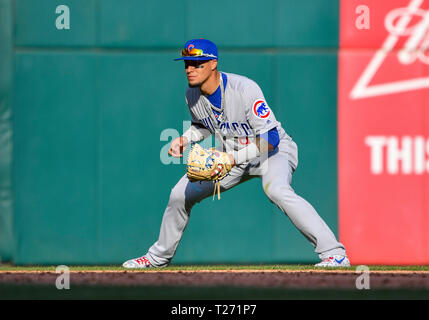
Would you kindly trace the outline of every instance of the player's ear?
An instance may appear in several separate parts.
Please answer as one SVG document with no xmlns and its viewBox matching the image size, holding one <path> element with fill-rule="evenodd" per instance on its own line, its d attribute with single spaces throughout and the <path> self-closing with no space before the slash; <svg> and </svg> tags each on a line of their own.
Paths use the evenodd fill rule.
<svg viewBox="0 0 429 320">
<path fill-rule="evenodd" d="M 212 71 L 216 69 L 217 69 L 217 62 L 219 61 L 215 60 L 211 60 L 211 69 Z"/>
</svg>

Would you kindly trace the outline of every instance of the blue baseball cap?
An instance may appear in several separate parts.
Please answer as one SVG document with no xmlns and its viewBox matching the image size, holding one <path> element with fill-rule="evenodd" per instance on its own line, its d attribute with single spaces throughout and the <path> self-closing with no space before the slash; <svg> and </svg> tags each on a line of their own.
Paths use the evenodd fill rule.
<svg viewBox="0 0 429 320">
<path fill-rule="evenodd" d="M 194 39 L 186 42 L 182 51 L 182 57 L 175 59 L 175 61 L 182 60 L 218 60 L 218 53 L 217 46 L 212 42 L 208 40 L 204 39 Z"/>
</svg>

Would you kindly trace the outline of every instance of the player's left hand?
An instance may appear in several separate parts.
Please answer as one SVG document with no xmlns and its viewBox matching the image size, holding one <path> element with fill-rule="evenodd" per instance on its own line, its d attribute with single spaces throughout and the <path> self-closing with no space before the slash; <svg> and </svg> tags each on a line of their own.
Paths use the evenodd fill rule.
<svg viewBox="0 0 429 320">
<path fill-rule="evenodd" d="M 187 176 L 190 182 L 201 181 L 213 181 L 215 184 L 213 198 L 217 190 L 219 200 L 220 198 L 220 182 L 229 172 L 235 164 L 235 161 L 232 155 L 224 152 L 215 150 L 215 147 L 208 150 L 203 148 L 199 144 L 195 143 L 192 147 L 188 156 L 187 167 Z"/>
<path fill-rule="evenodd" d="M 224 166 L 222 164 L 218 164 L 218 166 L 212 171 L 211 176 L 212 180 L 216 180 L 217 176 L 221 174 L 223 170 Z"/>
<path fill-rule="evenodd" d="M 224 168 L 224 165 L 222 164 L 218 164 L 216 168 L 215 168 L 211 174 L 211 178 L 214 180 L 216 180 L 217 176 L 221 174 Z M 234 155 L 228 154 L 228 157 L 230 162 L 231 168 L 235 166 L 235 160 L 233 156 Z"/>
</svg>

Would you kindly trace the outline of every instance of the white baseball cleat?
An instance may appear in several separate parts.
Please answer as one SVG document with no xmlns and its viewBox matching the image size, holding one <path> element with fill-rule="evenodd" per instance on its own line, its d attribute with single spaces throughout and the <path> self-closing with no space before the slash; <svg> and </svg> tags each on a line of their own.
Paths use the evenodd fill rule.
<svg viewBox="0 0 429 320">
<path fill-rule="evenodd" d="M 141 257 L 140 257 L 133 259 L 127 261 L 122 264 L 123 267 L 129 269 L 136 269 L 147 268 L 151 268 L 153 267 L 148 259 L 144 256 L 143 256 Z"/>
<path fill-rule="evenodd" d="M 347 257 L 347 256 L 338 255 L 334 255 L 327 258 L 321 259 L 323 260 L 319 263 L 314 266 L 316 267 L 351 267 L 350 262 Z"/>
</svg>

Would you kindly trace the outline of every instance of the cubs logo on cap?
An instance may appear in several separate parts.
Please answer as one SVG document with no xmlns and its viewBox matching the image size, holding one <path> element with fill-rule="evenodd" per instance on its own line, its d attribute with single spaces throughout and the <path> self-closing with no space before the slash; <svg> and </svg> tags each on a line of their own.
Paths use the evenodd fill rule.
<svg viewBox="0 0 429 320">
<path fill-rule="evenodd" d="M 252 111 L 255 116 L 259 118 L 264 119 L 268 117 L 270 115 L 271 111 L 267 104 L 264 100 L 260 99 L 259 99 L 254 102 Z"/>
<path fill-rule="evenodd" d="M 182 50 L 182 57 L 173 60 L 181 60 L 218 60 L 218 52 L 217 47 L 214 43 L 209 40 L 205 39 L 194 39 L 186 42 Z"/>
</svg>

